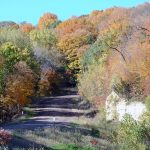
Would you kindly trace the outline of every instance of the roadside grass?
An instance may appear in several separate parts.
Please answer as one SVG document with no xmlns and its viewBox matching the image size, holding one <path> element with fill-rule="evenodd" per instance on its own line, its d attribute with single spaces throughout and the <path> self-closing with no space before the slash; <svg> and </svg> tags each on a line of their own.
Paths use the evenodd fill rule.
<svg viewBox="0 0 150 150">
<path fill-rule="evenodd" d="M 92 130 L 93 135 L 98 136 L 101 138 L 105 139 L 110 138 L 110 139 L 113 138 L 113 135 L 118 128 L 119 127 L 119 123 L 117 122 L 110 122 L 99 120 L 99 114 L 96 114 L 98 115 L 94 118 L 91 118 L 81 117 L 77 120 L 74 122 L 81 125 L 85 127 L 91 128 Z"/>
<path fill-rule="evenodd" d="M 77 146 L 73 144 L 66 144 L 68 145 L 62 144 L 58 144 L 56 145 L 51 148 L 46 148 L 42 147 L 37 149 L 36 147 L 31 147 L 27 150 L 100 150 L 100 149 L 88 147 L 83 147 Z M 8 150 L 10 149 L 6 146 L 7 147 L 1 147 L 0 145 L 0 150 Z M 23 148 L 15 148 L 15 150 L 26 150 Z"/>
<path fill-rule="evenodd" d="M 111 121 L 107 121 L 105 117 L 106 115 L 105 116 L 105 111 L 101 109 L 96 115 L 96 116 L 92 118 L 88 118 L 83 116 L 81 117 L 77 120 L 76 119 L 74 123 L 82 125 L 84 127 L 91 128 L 92 132 L 92 135 L 96 136 L 97 135 L 98 135 L 100 139 L 103 139 L 110 142 L 107 143 L 106 141 L 108 149 L 110 148 L 111 149 L 115 149 L 116 146 L 115 141 L 116 132 L 118 129 L 120 125 L 120 123 L 118 122 Z"/>
<path fill-rule="evenodd" d="M 107 150 L 115 150 L 116 145 L 115 144 L 113 140 L 114 140 L 115 132 L 119 126 L 118 123 L 111 122 L 107 122 L 105 117 L 105 112 L 103 111 L 99 111 L 96 116 L 92 118 L 88 118 L 85 116 L 79 117 L 76 121 L 69 124 L 69 128 L 72 130 L 67 131 L 66 128 L 60 127 L 58 127 L 55 123 L 51 126 L 42 128 L 38 128 L 33 130 L 19 130 L 15 131 L 14 135 L 18 137 L 21 137 L 25 139 L 29 139 L 29 140 L 45 146 L 53 148 L 55 150 Z M 31 108 L 26 107 L 24 110 L 26 112 L 24 116 L 27 117 L 21 120 L 23 121 L 28 120 L 29 118 L 34 116 L 35 115 Z M 91 131 L 89 135 L 83 135 L 78 129 L 78 127 L 82 127 Z"/>
<path fill-rule="evenodd" d="M 78 146 L 74 144 L 69 144 L 65 145 L 63 144 L 60 144 L 56 145 L 52 148 L 55 150 L 101 150 L 99 149 L 88 147 L 84 147 Z"/>
<path fill-rule="evenodd" d="M 90 135 L 82 135 L 77 129 L 75 132 L 63 131 L 63 129 L 59 129 L 56 127 L 47 127 L 45 128 L 40 128 L 33 130 L 25 130 L 27 131 L 17 130 L 19 131 L 15 132 L 15 136 L 30 140 L 30 141 L 34 141 L 38 144 L 44 145 L 44 146 L 53 148 L 55 150 L 94 150 L 107 149 L 108 147 L 108 142 L 105 140 L 93 137 Z"/>
</svg>

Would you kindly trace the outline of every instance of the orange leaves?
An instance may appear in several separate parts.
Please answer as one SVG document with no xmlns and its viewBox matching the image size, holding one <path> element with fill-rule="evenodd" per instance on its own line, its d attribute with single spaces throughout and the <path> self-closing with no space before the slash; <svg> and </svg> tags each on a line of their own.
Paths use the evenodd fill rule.
<svg viewBox="0 0 150 150">
<path fill-rule="evenodd" d="M 34 94 L 35 80 L 34 74 L 33 73 L 31 69 L 29 68 L 28 67 L 25 62 L 20 62 L 16 64 L 15 67 L 16 70 L 14 74 L 8 76 L 6 84 L 6 88 L 5 93 L 7 95 L 13 99 L 17 101 L 16 102 L 22 106 L 29 102 L 28 99 L 28 97 Z"/>
<path fill-rule="evenodd" d="M 59 37 L 62 37 L 66 35 L 67 34 L 72 34 L 74 33 L 82 30 L 94 33 L 96 33 L 96 32 L 92 24 L 85 18 L 73 18 L 71 19 L 70 19 L 59 24 L 56 29 L 57 32 Z"/>
<path fill-rule="evenodd" d="M 24 24 L 20 26 L 20 30 L 25 33 L 30 33 L 35 27 L 31 24 Z"/>
<path fill-rule="evenodd" d="M 51 13 L 46 13 L 41 17 L 40 18 L 38 24 L 38 26 L 40 29 L 47 28 L 56 21 L 57 21 L 57 16 Z"/>
<path fill-rule="evenodd" d="M 79 56 L 82 54 L 83 50 L 82 48 L 84 47 L 84 51 L 86 51 L 85 48 L 87 47 L 86 45 L 92 44 L 94 41 L 96 37 L 96 31 L 93 25 L 88 21 L 86 17 L 82 17 L 80 18 L 73 18 L 66 21 L 62 23 L 57 26 L 56 31 L 58 35 L 58 44 L 57 44 L 61 51 L 62 49 L 63 53 L 67 56 L 67 58 L 69 61 L 69 67 L 71 70 L 76 69 L 78 70 L 79 68 Z M 82 52 L 79 51 L 81 50 Z"/>
</svg>

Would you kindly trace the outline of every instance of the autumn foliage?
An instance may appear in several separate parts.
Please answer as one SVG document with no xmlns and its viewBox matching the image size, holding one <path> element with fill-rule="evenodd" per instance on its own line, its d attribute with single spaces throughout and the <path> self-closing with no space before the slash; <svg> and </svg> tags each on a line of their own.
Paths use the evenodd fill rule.
<svg viewBox="0 0 150 150">
<path fill-rule="evenodd" d="M 50 95 L 54 93 L 57 88 L 58 90 L 58 86 L 60 81 L 60 77 L 54 70 L 48 69 L 50 70 L 46 70 L 42 71 L 40 83 L 39 81 L 39 92 L 41 96 L 48 95 Z"/>
<path fill-rule="evenodd" d="M 58 44 L 57 44 L 60 49 L 66 56 L 69 62 L 69 64 L 68 65 L 71 70 L 78 70 L 80 69 L 79 65 L 79 61 L 80 57 L 88 47 L 91 44 L 95 41 L 96 35 L 96 30 L 91 22 L 89 22 L 85 17 L 81 18 L 73 18 L 61 23 L 57 26 L 56 30 L 58 37 Z"/>
<path fill-rule="evenodd" d="M 60 82 L 63 76 L 65 80 L 72 81 L 72 86 L 76 84 L 78 87 L 80 95 L 94 103 L 98 108 L 100 104 L 104 104 L 107 96 L 113 91 L 117 92 L 120 96 L 125 98 L 130 101 L 135 99 L 142 101 L 150 94 L 150 12 L 150 3 L 146 3 L 133 8 L 125 8 L 115 7 L 104 10 L 95 10 L 88 15 L 84 15 L 79 17 L 73 17 L 62 22 L 58 18 L 55 14 L 49 13 L 45 13 L 39 20 L 38 25 L 34 27 L 33 25 L 28 23 L 20 25 L 15 24 L 18 28 L 13 28 L 7 22 L 2 23 L 0 30 L 0 104 L 0 121 L 9 120 L 9 116 L 13 116 L 19 112 L 20 108 L 28 103 L 31 96 L 36 95 L 52 95 L 55 91 L 59 90 Z M 11 110 L 14 106 L 16 113 Z M 2 27 L 4 26 L 8 29 Z"/>
<path fill-rule="evenodd" d="M 32 24 L 26 23 L 28 24 L 24 24 L 20 25 L 20 30 L 25 33 L 29 33 L 35 28 Z"/>
<path fill-rule="evenodd" d="M 0 77 L 0 91 L 1 93 L 0 104 L 1 109 L 0 110 L 0 122 L 9 121 L 10 121 L 12 117 L 16 114 L 20 112 L 21 107 L 28 103 L 29 103 L 29 96 L 31 96 L 35 93 L 34 88 L 35 88 L 36 76 L 36 62 L 33 57 L 31 51 L 27 49 L 21 49 L 11 43 L 6 43 L 1 46 L 0 51 L 1 60 Z"/>
<path fill-rule="evenodd" d="M 38 24 L 39 29 L 48 28 L 55 22 L 57 21 L 57 16 L 54 14 L 50 13 L 46 13 L 41 17 L 40 18 Z"/>
<path fill-rule="evenodd" d="M 11 75 L 8 76 L 6 82 L 6 87 L 5 94 L 9 96 L 11 98 L 17 101 L 16 102 L 16 103 L 22 106 L 28 103 L 29 103 L 29 96 L 33 96 L 34 92 L 35 84 L 35 77 L 33 71 L 29 68 L 25 62 L 20 62 L 16 64 L 15 63 L 14 70 L 15 68 L 15 72 Z"/>
<path fill-rule="evenodd" d="M 83 96 L 97 104 L 106 99 L 106 98 L 111 91 L 114 90 L 121 96 L 126 97 L 129 101 L 134 99 L 139 100 L 144 100 L 144 98 L 150 94 L 150 89 L 149 85 L 150 81 L 150 65 L 150 43 L 149 34 L 150 36 L 149 27 L 149 15 L 146 16 L 149 12 L 150 4 L 145 4 L 133 9 L 114 8 L 103 11 L 96 11 L 92 12 L 89 16 L 91 20 L 97 29 L 99 34 L 97 40 L 84 54 L 81 58 L 81 66 L 82 72 L 79 77 L 79 90 Z M 137 18 L 141 19 L 141 22 L 136 20 L 135 13 Z M 142 15 L 146 15 L 143 19 Z"/>
</svg>

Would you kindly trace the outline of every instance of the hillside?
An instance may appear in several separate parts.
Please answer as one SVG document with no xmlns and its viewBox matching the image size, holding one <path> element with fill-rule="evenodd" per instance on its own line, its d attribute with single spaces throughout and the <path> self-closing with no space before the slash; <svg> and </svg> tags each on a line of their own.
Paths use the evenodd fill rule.
<svg viewBox="0 0 150 150">
<path fill-rule="evenodd" d="M 136 7 L 128 8 L 115 7 L 104 10 L 95 10 L 89 14 L 78 17 L 69 18 L 68 20 L 62 21 L 56 15 L 49 12 L 40 17 L 37 26 L 25 22 L 20 24 L 10 21 L 0 22 L 0 119 L 0 123 L 3 128 L 11 131 L 13 135 L 13 140 L 17 140 L 15 136 L 21 137 L 21 134 L 12 130 L 18 128 L 26 135 L 22 138 L 29 138 L 37 147 L 41 146 L 45 149 L 50 147 L 49 143 L 42 146 L 41 141 L 37 141 L 29 134 L 34 133 L 36 129 L 40 132 L 38 138 L 44 140 L 49 135 L 41 135 L 42 131 L 51 131 L 50 127 L 43 125 L 43 122 L 48 123 L 45 117 L 51 118 L 57 116 L 59 121 L 58 126 L 65 125 L 59 128 L 59 132 L 64 129 L 64 126 L 69 126 L 70 130 L 62 131 L 71 134 L 76 134 L 76 125 L 82 128 L 77 133 L 75 140 L 71 139 L 68 144 L 64 134 L 63 140 L 50 139 L 55 141 L 51 145 L 72 144 L 71 147 L 63 148 L 69 150 L 76 146 L 81 149 L 87 146 L 87 150 L 114 149 L 125 150 L 129 149 L 134 150 L 148 150 L 150 147 L 150 55 L 150 3 L 145 3 Z M 0 130 L 0 146 L 7 146 L 7 142 L 12 140 L 5 138 L 4 130 Z M 59 111 L 60 107 L 50 110 L 55 103 L 54 98 L 60 106 L 65 105 L 69 106 Z M 79 98 L 81 103 L 89 106 L 86 111 L 79 108 L 78 102 Z M 85 140 L 87 135 L 89 140 L 80 142 L 78 138 L 83 136 Z M 33 129 L 28 129 L 25 124 L 34 124 Z M 21 116 L 25 117 L 25 123 L 19 122 Z M 40 126 L 36 125 L 43 116 L 43 121 Z M 18 124 L 7 125 L 16 119 Z M 84 128 L 91 133 L 83 135 Z M 25 114 L 25 108 L 29 109 L 29 116 Z M 72 97 L 72 92 L 76 99 L 71 98 L 67 101 L 69 97 Z M 52 120 L 52 124 L 56 122 L 56 120 Z M 36 109 L 33 107 L 38 103 Z M 138 116 L 134 118 L 136 112 Z M 59 133 L 54 133 L 56 137 Z M 108 119 L 109 114 L 111 119 Z M 9 143 L 8 146 L 13 144 Z"/>
</svg>

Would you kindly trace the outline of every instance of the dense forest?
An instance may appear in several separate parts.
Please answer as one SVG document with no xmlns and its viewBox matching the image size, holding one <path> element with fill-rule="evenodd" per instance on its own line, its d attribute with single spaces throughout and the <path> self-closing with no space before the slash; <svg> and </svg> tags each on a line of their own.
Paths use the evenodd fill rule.
<svg viewBox="0 0 150 150">
<path fill-rule="evenodd" d="M 20 24 L 13 22 L 0 22 L 0 102 L 0 123 L 9 122 L 21 112 L 23 107 L 31 103 L 32 97 L 49 96 L 57 94 L 65 87 L 77 87 L 79 95 L 84 99 L 88 101 L 94 105 L 97 110 L 105 107 L 105 102 L 111 91 L 115 91 L 119 96 L 125 98 L 128 102 L 139 101 L 143 103 L 147 103 L 148 110 L 144 115 L 141 122 L 138 125 L 133 119 L 128 116 L 118 131 L 117 137 L 122 145 L 122 149 L 126 150 L 127 142 L 130 149 L 144 150 L 148 149 L 150 137 L 150 3 L 146 3 L 136 7 L 128 8 L 115 7 L 104 10 L 95 10 L 88 15 L 84 15 L 79 17 L 73 17 L 62 22 L 56 15 L 49 12 L 40 17 L 37 26 L 24 22 Z M 131 135 L 131 129 L 133 129 Z"/>
</svg>

